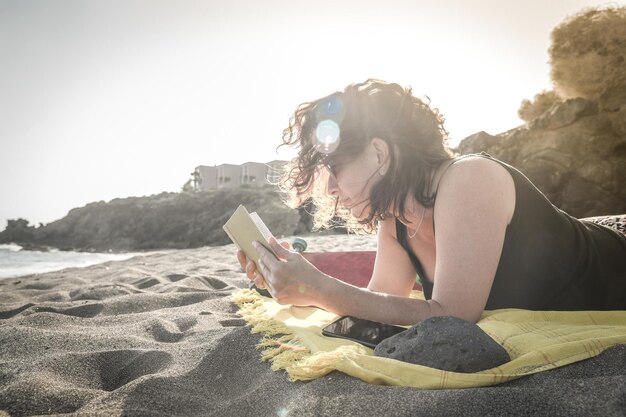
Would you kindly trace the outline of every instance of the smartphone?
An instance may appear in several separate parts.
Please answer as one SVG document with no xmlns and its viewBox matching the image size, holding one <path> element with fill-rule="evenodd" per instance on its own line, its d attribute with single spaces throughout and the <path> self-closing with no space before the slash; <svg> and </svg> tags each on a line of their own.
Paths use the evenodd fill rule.
<svg viewBox="0 0 626 417">
<path fill-rule="evenodd" d="M 378 343 L 387 338 L 406 330 L 406 328 L 348 316 L 343 316 L 322 329 L 322 334 L 325 336 L 341 338 L 357 342 L 371 348 L 375 348 Z"/>
</svg>

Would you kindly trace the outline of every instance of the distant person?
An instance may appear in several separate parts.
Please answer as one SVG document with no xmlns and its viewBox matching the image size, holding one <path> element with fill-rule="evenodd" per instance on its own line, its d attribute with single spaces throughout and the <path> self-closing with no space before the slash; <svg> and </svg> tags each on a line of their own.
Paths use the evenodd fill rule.
<svg viewBox="0 0 626 417">
<path fill-rule="evenodd" d="M 266 282 L 279 304 L 314 305 L 340 315 L 349 315 L 382 322 L 409 325 L 433 316 L 454 316 L 473 322 L 479 319 L 484 309 L 515 308 L 538 310 L 626 310 L 626 236 L 623 229 L 626 216 L 614 216 L 614 227 L 574 218 L 556 207 L 517 169 L 486 154 L 455 155 L 447 148 L 447 135 L 439 112 L 397 84 L 371 79 L 362 83 L 349 85 L 345 90 L 299 106 L 284 132 L 283 145 L 294 146 L 300 150 L 284 178 L 283 187 L 290 192 L 296 204 L 311 200 L 317 205 L 314 213 L 316 225 L 327 224 L 336 216 L 343 217 L 350 226 L 377 232 L 377 253 L 373 275 L 367 289 L 361 289 L 325 275 L 304 259 L 302 255 L 283 248 L 274 238 L 270 243 L 281 259 L 277 260 L 261 246 L 257 249 L 261 256 L 259 272 L 241 251 L 237 258 L 249 277 L 261 289 Z M 425 300 L 408 298 L 417 276 L 423 288 Z"/>
</svg>

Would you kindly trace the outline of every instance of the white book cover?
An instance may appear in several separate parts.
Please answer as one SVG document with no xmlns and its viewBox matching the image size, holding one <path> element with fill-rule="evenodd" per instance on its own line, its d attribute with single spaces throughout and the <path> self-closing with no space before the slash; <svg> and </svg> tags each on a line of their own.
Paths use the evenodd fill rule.
<svg viewBox="0 0 626 417">
<path fill-rule="evenodd" d="M 259 271 L 258 263 L 259 257 L 257 252 L 252 245 L 253 240 L 259 242 L 278 258 L 273 250 L 269 247 L 268 239 L 273 235 L 261 219 L 256 212 L 249 213 L 243 204 L 239 206 L 223 226 L 223 228 L 235 245 L 245 253 L 247 257 L 255 263 Z"/>
</svg>

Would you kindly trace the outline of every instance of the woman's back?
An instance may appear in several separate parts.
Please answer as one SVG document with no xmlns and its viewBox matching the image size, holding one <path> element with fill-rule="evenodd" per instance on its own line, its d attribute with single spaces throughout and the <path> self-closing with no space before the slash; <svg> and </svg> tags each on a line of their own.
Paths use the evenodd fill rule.
<svg viewBox="0 0 626 417">
<path fill-rule="evenodd" d="M 556 207 L 517 169 L 485 154 L 481 154 L 506 168 L 514 180 L 516 200 L 514 216 L 507 228 L 499 264 L 486 306 L 487 309 L 508 308 L 521 308 L 537 310 L 601 310 L 626 309 L 626 237 L 615 230 L 594 223 L 576 219 Z M 425 294 L 429 299 L 432 292 L 432 284 L 422 279 Z M 407 249 L 405 234 L 398 225 L 398 240 Z M 416 257 L 410 254 L 417 271 L 423 270 Z"/>
</svg>

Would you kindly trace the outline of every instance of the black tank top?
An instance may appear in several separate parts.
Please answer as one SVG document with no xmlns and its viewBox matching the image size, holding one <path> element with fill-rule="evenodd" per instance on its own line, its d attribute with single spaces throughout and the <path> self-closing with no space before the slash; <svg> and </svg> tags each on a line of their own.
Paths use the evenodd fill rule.
<svg viewBox="0 0 626 417">
<path fill-rule="evenodd" d="M 626 310 L 626 236 L 611 228 L 575 218 L 554 206 L 519 170 L 484 153 L 461 156 L 482 156 L 497 162 L 509 172 L 514 181 L 516 200 L 513 218 L 507 227 L 500 260 L 486 306 L 488 310 L 502 308 L 518 308 L 536 310 Z M 396 220 L 397 239 L 407 252 L 416 271 L 426 299 L 432 298 L 433 283 L 427 280 L 421 262 L 408 246 L 406 226 Z"/>
</svg>

